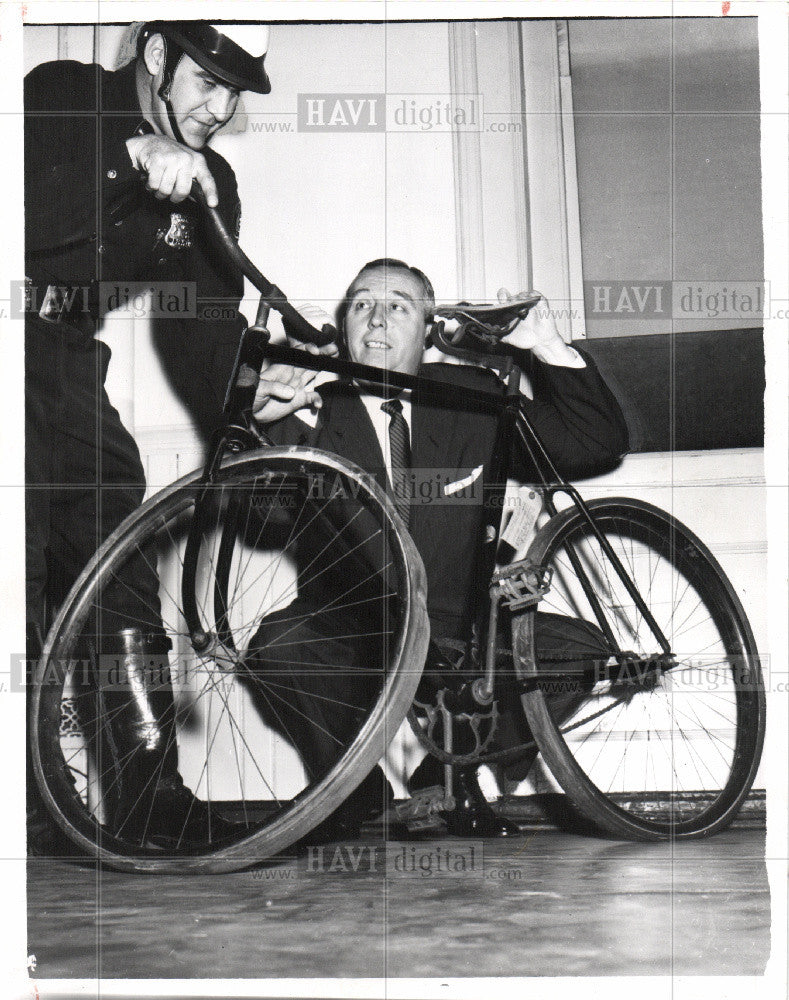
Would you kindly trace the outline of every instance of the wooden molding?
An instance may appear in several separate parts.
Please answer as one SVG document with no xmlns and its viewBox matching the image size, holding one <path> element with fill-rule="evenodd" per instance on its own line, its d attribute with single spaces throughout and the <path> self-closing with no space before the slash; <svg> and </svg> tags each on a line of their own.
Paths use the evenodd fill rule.
<svg viewBox="0 0 789 1000">
<path fill-rule="evenodd" d="M 520 25 L 514 21 L 508 23 L 508 43 L 507 50 L 511 91 L 511 107 L 519 111 L 522 125 L 521 142 L 514 146 L 513 164 L 514 184 L 512 209 L 514 217 L 516 237 L 515 254 L 517 262 L 517 272 L 520 279 L 518 290 L 529 290 L 533 288 L 532 248 L 529 195 L 528 186 L 528 155 L 523 111 L 524 103 Z"/>
<path fill-rule="evenodd" d="M 453 153 L 458 286 L 461 298 L 481 300 L 485 298 L 485 271 L 481 149 L 479 132 L 453 130 Z M 452 22 L 449 26 L 449 67 L 451 92 L 455 96 L 478 93 L 478 84 L 475 29 L 474 22 Z"/>
<path fill-rule="evenodd" d="M 569 326 L 571 340 L 586 338 L 580 223 L 580 209 L 578 185 L 571 70 L 568 25 L 566 20 L 559 20 L 557 26 L 558 62 L 560 91 L 559 95 L 562 131 L 567 252 L 567 273 L 570 309 Z"/>
</svg>

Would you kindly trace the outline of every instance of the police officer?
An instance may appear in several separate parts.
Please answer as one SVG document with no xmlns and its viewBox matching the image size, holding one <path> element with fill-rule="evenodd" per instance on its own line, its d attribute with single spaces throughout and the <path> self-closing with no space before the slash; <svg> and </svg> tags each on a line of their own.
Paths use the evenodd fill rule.
<svg viewBox="0 0 789 1000">
<path fill-rule="evenodd" d="M 241 91 L 270 92 L 264 61 L 269 29 L 259 25 L 253 53 L 234 40 L 232 28 L 199 21 L 149 22 L 140 28 L 136 59 L 116 72 L 67 60 L 38 65 L 25 79 L 26 319 L 26 535 L 29 656 L 35 657 L 48 621 L 95 549 L 143 499 L 145 478 L 138 450 L 103 388 L 111 351 L 94 337 L 101 318 L 129 282 L 196 282 L 197 314 L 155 321 L 154 339 L 170 379 L 204 434 L 215 423 L 244 319 L 236 312 L 244 285 L 211 250 L 196 204 L 187 200 L 194 181 L 238 234 L 240 207 L 235 177 L 228 163 L 207 142 L 232 117 Z M 185 788 L 178 773 L 172 724 L 173 702 L 170 686 L 147 694 L 135 710 L 110 705 L 117 752 L 134 760 L 115 820 L 129 832 L 145 810 L 147 834 L 180 835 L 188 814 L 190 838 L 206 839 L 208 809 Z M 142 556 L 119 583 L 102 594 L 96 626 L 101 654 L 117 654 L 128 667 L 143 654 L 166 654 L 168 644 L 161 624 L 157 578 L 150 561 Z M 28 772 L 28 803 L 36 833 L 45 829 L 41 807 Z M 154 801 L 142 802 L 140 789 L 149 785 L 154 767 L 165 776 Z M 222 301 L 224 321 L 201 320 L 201 309 Z M 144 722 L 152 713 L 160 729 L 152 738 Z M 212 833 L 222 833 L 222 821 L 212 818 Z"/>
</svg>

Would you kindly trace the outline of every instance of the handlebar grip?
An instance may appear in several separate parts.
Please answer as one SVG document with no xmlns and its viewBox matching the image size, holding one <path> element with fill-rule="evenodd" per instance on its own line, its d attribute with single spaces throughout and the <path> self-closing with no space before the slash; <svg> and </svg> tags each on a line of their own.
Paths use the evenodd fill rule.
<svg viewBox="0 0 789 1000">
<path fill-rule="evenodd" d="M 287 332 L 301 341 L 321 346 L 337 341 L 337 332 L 333 326 L 326 323 L 320 331 L 306 321 L 290 303 L 282 291 L 265 277 L 243 251 L 236 240 L 228 231 L 218 209 L 209 206 L 204 192 L 198 182 L 194 181 L 192 187 L 192 196 L 200 206 L 208 222 L 216 241 L 230 262 L 249 279 L 273 309 L 280 314 Z"/>
</svg>

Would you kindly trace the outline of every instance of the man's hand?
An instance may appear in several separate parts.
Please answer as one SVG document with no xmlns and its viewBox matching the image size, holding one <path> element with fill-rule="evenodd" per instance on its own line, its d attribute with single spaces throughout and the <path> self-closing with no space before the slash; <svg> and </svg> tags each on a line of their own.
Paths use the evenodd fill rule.
<svg viewBox="0 0 789 1000">
<path fill-rule="evenodd" d="M 307 407 L 318 409 L 322 406 L 322 399 L 316 391 L 310 388 L 318 372 L 289 365 L 264 362 L 253 408 L 253 416 L 262 423 L 269 423 L 279 420 L 300 409 Z M 334 322 L 324 310 L 308 303 L 295 308 L 314 327 L 321 329 L 324 324 Z M 293 338 L 288 338 L 289 345 L 316 355 L 337 356 L 338 346 L 332 343 L 322 347 L 303 343 Z"/>
<path fill-rule="evenodd" d="M 184 200 L 190 195 L 193 181 L 197 179 L 211 208 L 218 207 L 218 193 L 214 179 L 202 154 L 161 135 L 132 136 L 126 143 L 134 167 L 147 175 L 146 187 L 160 199 L 169 199 L 176 204 Z"/>
<path fill-rule="evenodd" d="M 586 367 L 583 358 L 572 348 L 564 342 L 558 330 L 555 319 L 549 310 L 547 300 L 541 296 L 540 301 L 533 307 L 525 318 L 519 321 L 513 330 L 502 338 L 502 342 L 524 350 L 531 350 L 537 358 L 545 363 L 564 367 L 581 368 Z M 521 293 L 511 296 L 507 289 L 501 288 L 498 293 L 498 301 L 503 304 L 522 300 L 540 294 L 539 292 Z"/>
</svg>

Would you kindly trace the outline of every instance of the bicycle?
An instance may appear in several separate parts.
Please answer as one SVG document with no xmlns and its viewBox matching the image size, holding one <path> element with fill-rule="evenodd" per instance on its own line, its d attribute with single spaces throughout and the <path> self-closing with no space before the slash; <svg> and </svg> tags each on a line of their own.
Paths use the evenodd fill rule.
<svg viewBox="0 0 789 1000">
<path fill-rule="evenodd" d="M 204 469 L 183 477 L 148 500 L 106 540 L 72 588 L 48 635 L 34 679 L 30 724 L 34 768 L 44 799 L 59 826 L 83 850 L 118 870 L 226 872 L 259 862 L 287 849 L 327 817 L 368 774 L 407 715 L 420 743 L 447 765 L 502 762 L 537 750 L 576 810 L 605 835 L 646 840 L 708 836 L 731 823 L 754 780 L 764 739 L 765 699 L 758 653 L 745 613 L 721 567 L 699 539 L 672 516 L 644 502 L 617 497 L 584 502 L 576 488 L 562 480 L 522 408 L 518 357 L 501 349 L 500 336 L 529 305 L 484 310 L 462 304 L 438 313 L 461 322 L 454 335 L 437 326 L 433 340 L 446 352 L 498 368 L 507 386 L 502 395 L 458 387 L 270 343 L 265 325 L 271 307 L 281 313 L 300 340 L 325 344 L 335 331 L 312 329 L 242 252 L 215 213 L 204 204 L 224 250 L 262 292 L 257 320 L 242 337 L 226 400 L 224 425 L 212 443 Z M 524 448 L 540 474 L 534 488 L 544 509 L 525 557 L 496 568 L 493 545 L 482 559 L 490 597 L 488 619 L 477 646 L 457 653 L 453 676 L 426 692 L 420 681 L 429 641 L 422 560 L 392 502 L 370 476 L 339 457 L 301 446 L 269 446 L 250 415 L 263 358 L 340 375 L 461 398 L 500 414 L 494 466 L 503 489 L 510 445 Z M 236 822 L 238 834 L 217 843 L 155 842 L 112 825 L 113 799 L 127 762 L 113 752 L 111 720 L 101 691 L 100 603 L 106 587 L 122 579 L 126 561 L 175 552 L 175 570 L 160 581 L 169 603 L 164 624 L 173 646 L 164 666 L 179 693 L 177 727 L 182 747 L 198 729 L 202 755 L 186 777 L 196 795 Z M 262 620 L 288 626 L 288 609 L 304 584 L 287 562 L 309 541 L 313 577 L 328 573 L 349 583 L 344 594 L 332 590 L 319 614 L 357 629 L 352 641 L 364 647 L 373 619 L 379 632 L 375 669 L 348 662 L 366 692 L 352 737 L 297 786 L 280 791 L 268 757 L 272 744 L 251 713 L 258 708 L 269 722 L 289 697 L 287 678 L 260 680 L 249 667 L 249 650 Z M 607 649 L 546 660 L 535 643 L 536 614 L 544 609 L 597 625 Z M 518 747 L 492 750 L 499 698 L 505 687 L 519 696 L 532 737 Z M 600 748 L 617 742 L 622 756 L 613 776 L 602 769 Z M 498 639 L 501 608 L 511 619 L 512 645 L 502 650 Z M 374 544 L 382 562 L 372 575 L 359 552 Z M 451 739 L 457 726 L 467 727 L 461 750 Z M 448 783 L 443 799 L 424 808 L 450 807 Z M 227 789 L 226 762 L 231 761 L 233 796 Z M 346 708 L 325 697 L 327 712 Z"/>
</svg>

